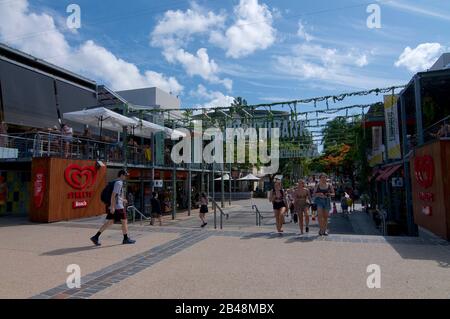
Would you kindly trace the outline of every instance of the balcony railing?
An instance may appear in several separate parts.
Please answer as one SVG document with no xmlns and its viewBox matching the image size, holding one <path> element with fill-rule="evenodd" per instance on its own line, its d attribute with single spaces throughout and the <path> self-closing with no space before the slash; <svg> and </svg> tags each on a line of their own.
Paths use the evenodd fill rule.
<svg viewBox="0 0 450 319">
<path fill-rule="evenodd" d="M 110 143 L 82 137 L 69 137 L 61 135 L 43 132 L 38 133 L 14 135 L 0 135 L 0 159 L 5 160 L 29 160 L 33 158 L 48 157 L 70 158 L 71 159 L 99 160 L 111 163 L 125 163 L 124 150 L 122 143 Z M 140 165 L 152 165 L 150 150 L 148 147 L 131 146 L 127 146 L 127 162 L 131 164 Z"/>
<path fill-rule="evenodd" d="M 427 142 L 438 139 L 450 139 L 450 116 L 447 116 L 447 117 L 434 124 L 430 126 L 424 130 L 424 138 L 425 142 Z"/>
<path fill-rule="evenodd" d="M 14 161 L 23 160 L 28 161 L 33 158 L 50 157 L 64 158 L 82 160 L 99 160 L 111 164 L 119 164 L 123 165 L 125 162 L 125 150 L 123 144 L 120 142 L 111 143 L 83 137 L 67 137 L 62 135 L 45 132 L 32 133 L 0 135 L 0 160 Z M 152 167 L 153 154 L 149 146 L 126 145 L 127 164 L 146 167 Z M 164 155 L 164 164 L 155 166 L 163 166 L 169 168 L 183 168 L 187 169 L 189 165 L 185 163 L 174 165 L 169 153 Z M 192 163 L 190 169 L 202 169 L 202 164 Z M 223 170 L 223 164 L 215 164 L 213 168 L 217 171 Z M 212 170 L 212 164 L 203 164 L 203 170 Z"/>
</svg>

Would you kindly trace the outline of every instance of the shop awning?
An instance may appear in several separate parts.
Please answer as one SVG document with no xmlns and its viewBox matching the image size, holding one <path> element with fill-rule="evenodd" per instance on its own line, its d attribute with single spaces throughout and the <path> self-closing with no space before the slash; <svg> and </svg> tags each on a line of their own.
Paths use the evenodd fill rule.
<svg viewBox="0 0 450 319">
<path fill-rule="evenodd" d="M 400 163 L 399 165 L 395 165 L 395 166 L 391 168 L 391 170 L 387 172 L 384 176 L 385 181 L 386 180 L 392 176 L 395 172 L 399 170 L 402 166 Z"/>
<path fill-rule="evenodd" d="M 377 178 L 377 181 L 386 180 L 395 173 L 398 169 L 402 167 L 402 165 L 400 164 L 398 165 L 392 166 L 385 169 L 381 175 Z"/>
<path fill-rule="evenodd" d="M 377 176 L 378 174 L 382 172 L 382 170 L 378 168 L 375 168 L 372 173 L 372 174 L 369 179 L 370 180 L 371 180 Z"/>
<path fill-rule="evenodd" d="M 392 167 L 387 167 L 389 168 L 379 169 L 381 170 L 377 173 L 379 174 L 377 178 L 376 179 L 377 182 L 384 180 L 383 175 L 384 177 L 384 174 L 388 172 L 391 168 Z"/>
</svg>

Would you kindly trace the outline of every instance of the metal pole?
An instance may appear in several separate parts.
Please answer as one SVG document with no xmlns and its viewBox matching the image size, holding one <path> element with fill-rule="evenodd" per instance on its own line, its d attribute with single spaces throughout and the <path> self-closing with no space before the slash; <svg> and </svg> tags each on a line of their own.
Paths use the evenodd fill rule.
<svg viewBox="0 0 450 319">
<path fill-rule="evenodd" d="M 151 162 L 151 175 L 152 183 L 151 188 L 152 194 L 155 190 L 154 186 L 155 176 L 155 154 L 156 156 L 155 147 L 155 135 L 153 132 L 151 140 L 152 147 L 151 145 L 151 157 L 152 155 Z"/>
<path fill-rule="evenodd" d="M 216 208 L 216 204 L 213 198 L 212 202 L 214 214 L 214 229 L 217 229 L 217 218 L 216 214 L 217 212 Z"/>
<path fill-rule="evenodd" d="M 412 191 L 410 170 L 410 166 L 409 159 L 406 158 L 407 153 L 409 152 L 407 136 L 407 122 L 405 98 L 403 94 L 400 97 L 401 112 L 402 130 L 402 138 L 403 160 L 404 177 L 405 187 L 405 202 L 407 214 L 407 223 L 408 235 L 417 235 L 417 227 L 414 222 L 413 210 L 412 203 Z"/>
<path fill-rule="evenodd" d="M 213 163 L 212 166 L 212 197 L 215 202 L 215 163 Z"/>
<path fill-rule="evenodd" d="M 221 210 L 220 213 L 220 229 L 223 229 L 223 214 Z"/>
<path fill-rule="evenodd" d="M 421 85 L 421 79 L 419 75 L 416 75 L 414 79 L 415 95 L 415 102 L 416 116 L 417 138 L 417 146 L 423 145 L 424 141 L 423 130 L 423 125 L 422 106 Z"/>
<path fill-rule="evenodd" d="M 177 176 L 176 177 L 177 171 L 175 162 L 173 162 L 172 183 L 173 181 L 173 198 L 172 203 L 173 207 L 172 214 L 172 220 L 175 220 L 176 216 L 176 204 L 177 196 L 176 192 L 177 192 L 176 186 Z M 173 122 L 173 128 L 175 131 L 175 122 Z M 170 114 L 169 112 L 169 116 L 170 118 Z"/>
<path fill-rule="evenodd" d="M 221 207 L 224 208 L 225 206 L 225 195 L 224 190 L 225 192 L 224 179 L 224 165 L 222 162 L 221 166 L 222 165 L 221 183 Z"/>
<path fill-rule="evenodd" d="M 210 175 L 209 171 L 206 175 L 207 180 L 206 185 L 207 192 L 207 196 L 210 197 Z"/>
<path fill-rule="evenodd" d="M 204 167 L 202 162 L 201 166 L 202 165 L 201 179 L 201 183 L 200 190 L 201 193 L 205 191 L 204 182 Z"/>
<path fill-rule="evenodd" d="M 192 176 L 191 165 L 192 164 L 188 163 L 188 216 L 192 216 L 191 215 L 192 198 L 191 200 L 192 193 Z"/>
<path fill-rule="evenodd" d="M 231 172 L 232 170 L 232 165 L 230 162 L 229 167 L 229 206 L 231 206 L 232 196 L 232 186 L 231 188 L 232 176 Z"/>
<path fill-rule="evenodd" d="M 128 136 L 127 127 L 123 127 L 123 147 L 124 165 L 125 169 L 127 168 L 128 160 Z"/>
<path fill-rule="evenodd" d="M 176 201 L 177 197 L 176 190 L 177 192 L 176 185 L 176 181 L 177 175 L 176 177 L 177 172 L 176 167 L 174 162 L 173 165 L 172 179 L 173 187 L 173 192 L 172 203 L 173 207 L 172 212 L 172 220 L 175 220 L 176 216 Z"/>
</svg>

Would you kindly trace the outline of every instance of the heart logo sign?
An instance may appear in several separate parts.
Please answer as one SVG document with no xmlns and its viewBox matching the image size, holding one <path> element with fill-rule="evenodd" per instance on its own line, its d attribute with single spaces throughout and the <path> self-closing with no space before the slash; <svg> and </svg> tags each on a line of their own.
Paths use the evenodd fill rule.
<svg viewBox="0 0 450 319">
<path fill-rule="evenodd" d="M 73 188 L 79 190 L 85 190 L 95 184 L 97 172 L 94 166 L 81 167 L 75 164 L 72 164 L 67 167 L 64 173 L 65 179 L 68 184 Z"/>
<path fill-rule="evenodd" d="M 420 156 L 415 158 L 414 163 L 414 171 L 416 180 L 419 185 L 425 189 L 431 187 L 433 183 L 434 175 L 434 162 L 431 156 L 425 155 L 427 156 Z"/>
</svg>

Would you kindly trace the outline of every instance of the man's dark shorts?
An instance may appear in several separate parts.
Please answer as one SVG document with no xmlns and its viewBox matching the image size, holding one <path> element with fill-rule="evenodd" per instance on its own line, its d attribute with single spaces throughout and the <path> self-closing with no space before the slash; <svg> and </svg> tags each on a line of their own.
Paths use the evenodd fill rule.
<svg viewBox="0 0 450 319">
<path fill-rule="evenodd" d="M 116 222 L 120 222 L 127 219 L 127 215 L 126 214 L 125 209 L 116 209 L 113 215 L 112 213 L 111 213 L 109 208 L 107 208 L 107 214 L 106 219 L 109 220 L 113 220 Z"/>
</svg>

